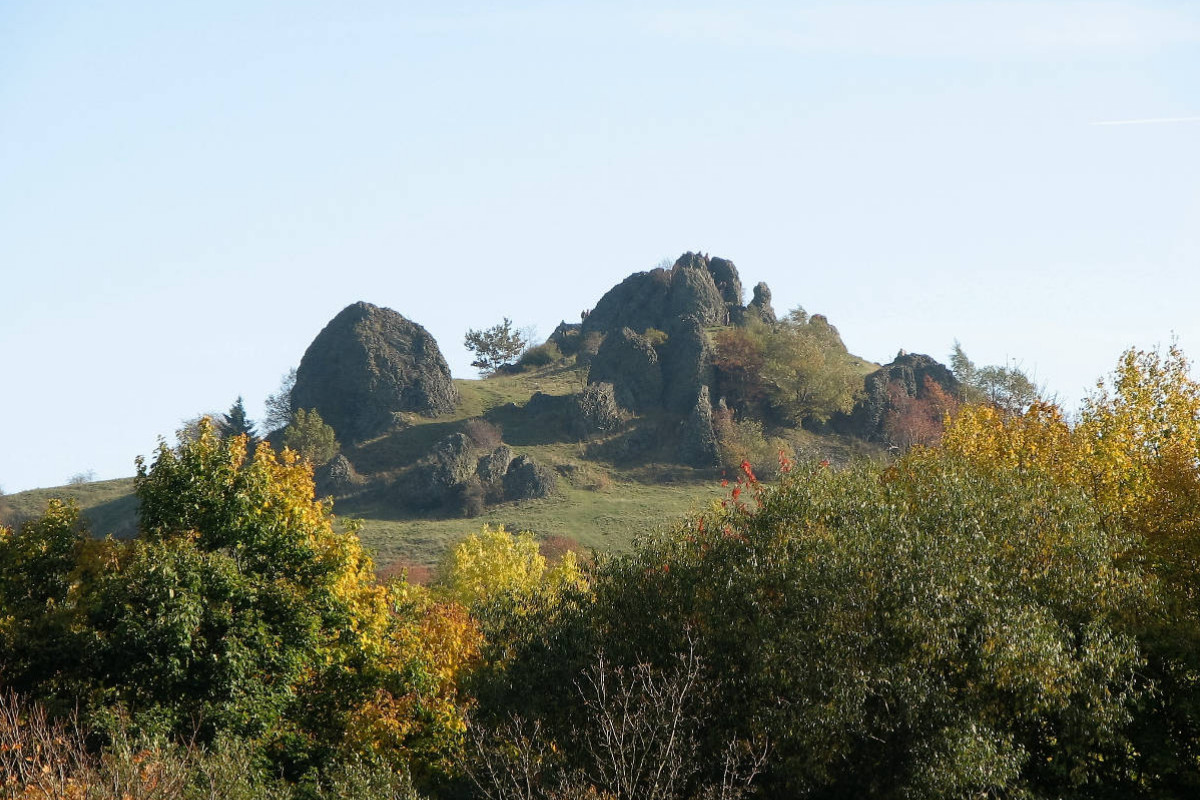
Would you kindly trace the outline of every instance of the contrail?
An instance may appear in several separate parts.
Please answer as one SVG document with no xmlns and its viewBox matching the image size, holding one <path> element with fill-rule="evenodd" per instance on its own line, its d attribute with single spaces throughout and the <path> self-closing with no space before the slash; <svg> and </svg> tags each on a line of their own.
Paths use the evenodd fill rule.
<svg viewBox="0 0 1200 800">
<path fill-rule="evenodd" d="M 1153 124 L 1176 123 L 1189 123 L 1200 122 L 1200 116 L 1194 116 L 1190 117 L 1156 118 L 1091 122 L 1091 125 L 1115 126 L 1120 125 L 1134 125 Z"/>
</svg>

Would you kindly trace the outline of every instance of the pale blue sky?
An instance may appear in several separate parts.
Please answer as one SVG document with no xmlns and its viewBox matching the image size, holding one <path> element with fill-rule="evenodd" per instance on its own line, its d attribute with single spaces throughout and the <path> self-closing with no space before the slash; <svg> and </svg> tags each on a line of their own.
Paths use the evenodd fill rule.
<svg viewBox="0 0 1200 800">
<path fill-rule="evenodd" d="M 1019 360 L 1072 405 L 1127 347 L 1166 344 L 1174 332 L 1187 352 L 1200 358 L 1200 4 L 1192 2 L 907 2 L 720 3 L 64 2 L 6 0 L 0 6 L 0 482 L 6 492 L 59 483 L 89 468 L 103 478 L 123 476 L 184 418 L 246 398 L 252 416 L 328 319 L 356 299 L 391 307 L 431 329 L 459 378 L 473 376 L 462 333 L 509 317 L 546 335 L 628 274 L 695 248 L 734 259 L 747 286 L 766 279 L 781 310 L 797 305 L 830 317 L 854 353 L 885 362 L 901 348 L 945 358 L 956 337 L 978 363 Z M 1181 121 L 1120 125 L 1094 123 L 1165 118 Z"/>
</svg>

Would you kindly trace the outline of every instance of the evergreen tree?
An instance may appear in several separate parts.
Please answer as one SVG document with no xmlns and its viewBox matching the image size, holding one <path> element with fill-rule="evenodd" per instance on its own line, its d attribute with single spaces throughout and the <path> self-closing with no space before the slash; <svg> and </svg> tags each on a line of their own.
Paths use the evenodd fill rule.
<svg viewBox="0 0 1200 800">
<path fill-rule="evenodd" d="M 219 423 L 219 431 L 223 439 L 241 435 L 247 435 L 252 441 L 256 439 L 254 431 L 254 422 L 247 417 L 242 396 L 238 396 L 236 401 L 227 413 L 223 415 Z"/>
</svg>

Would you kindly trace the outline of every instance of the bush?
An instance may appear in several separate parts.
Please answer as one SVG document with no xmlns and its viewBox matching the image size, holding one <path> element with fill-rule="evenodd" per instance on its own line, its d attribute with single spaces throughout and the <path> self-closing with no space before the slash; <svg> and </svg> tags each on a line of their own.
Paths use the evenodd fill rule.
<svg viewBox="0 0 1200 800">
<path fill-rule="evenodd" d="M 297 408 L 291 421 L 284 430 L 283 441 L 284 446 L 298 453 L 316 467 L 326 463 L 339 452 L 340 448 L 333 428 L 326 424 L 316 409 L 307 410 Z"/>
<path fill-rule="evenodd" d="M 558 346 L 553 342 L 544 342 L 546 343 L 529 348 L 522 353 L 518 361 L 518 366 L 525 368 L 534 368 L 546 366 L 562 359 L 563 355 Z"/>
<path fill-rule="evenodd" d="M 499 427 L 481 418 L 474 418 L 467 421 L 463 426 L 463 432 L 479 451 L 493 451 L 502 444 L 502 432 Z"/>
</svg>

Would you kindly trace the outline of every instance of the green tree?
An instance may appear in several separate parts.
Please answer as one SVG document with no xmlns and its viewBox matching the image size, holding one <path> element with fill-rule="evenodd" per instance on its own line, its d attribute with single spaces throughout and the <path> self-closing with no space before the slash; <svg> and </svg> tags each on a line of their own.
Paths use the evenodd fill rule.
<svg viewBox="0 0 1200 800">
<path fill-rule="evenodd" d="M 959 401 L 970 403 L 988 403 L 1008 414 L 1021 414 L 1039 399 L 1040 393 L 1032 379 L 1017 364 L 993 365 L 977 367 L 966 355 L 959 342 L 955 340 L 950 359 L 951 369 L 960 386 Z"/>
<path fill-rule="evenodd" d="M 83 659 L 83 648 L 86 642 L 75 623 L 73 587 L 79 581 L 81 557 L 86 549 L 101 546 L 90 541 L 77 507 L 72 503 L 51 499 L 43 517 L 25 522 L 17 531 L 0 526 L 0 669 L 7 689 L 23 692 L 35 691 L 54 702 L 60 711 L 72 708 L 73 680 Z"/>
<path fill-rule="evenodd" d="M 953 456 L 919 450 L 890 469 L 867 465 L 838 473 L 822 467 L 790 471 L 772 488 L 744 479 L 725 502 L 677 530 L 643 541 L 632 555 L 604 560 L 593 577 L 594 601 L 550 625 L 515 658 L 508 674 L 547 690 L 541 698 L 513 702 L 523 716 L 542 720 L 546 734 L 581 769 L 591 756 L 573 732 L 584 710 L 570 677 L 589 663 L 579 644 L 603 652 L 612 670 L 667 670 L 693 648 L 699 663 L 698 694 L 720 711 L 696 743 L 697 780 L 712 779 L 730 742 L 771 742 L 762 788 L 765 796 L 861 797 L 1072 796 L 1096 785 L 1126 788 L 1134 758 L 1124 734 L 1147 693 L 1138 641 L 1120 622 L 1154 605 L 1153 581 L 1128 558 L 1130 538 L 1102 527 L 1084 495 L 1045 476 L 982 469 Z"/>
<path fill-rule="evenodd" d="M 501 323 L 484 330 L 469 329 L 465 335 L 464 344 L 477 358 L 471 364 L 483 374 L 491 374 L 502 366 L 512 363 L 521 353 L 527 344 L 526 338 L 520 331 L 513 328 L 511 320 L 505 317 Z"/>
<path fill-rule="evenodd" d="M 219 425 L 219 433 L 226 438 L 244 435 L 254 441 L 255 437 L 254 430 L 254 423 L 248 418 L 242 397 L 239 396 L 228 412 L 222 416 Z"/>
<path fill-rule="evenodd" d="M 836 329 L 821 315 L 809 316 L 799 307 L 776 326 L 770 327 L 764 341 L 762 380 L 772 405 L 784 415 L 797 423 L 810 422 L 823 423 L 837 412 L 850 412 L 863 383 Z"/>
<path fill-rule="evenodd" d="M 325 423 L 316 409 L 309 410 L 297 409 L 292 420 L 284 429 L 283 444 L 298 453 L 313 465 L 318 466 L 325 464 L 339 452 L 340 447 L 333 428 Z"/>
</svg>

